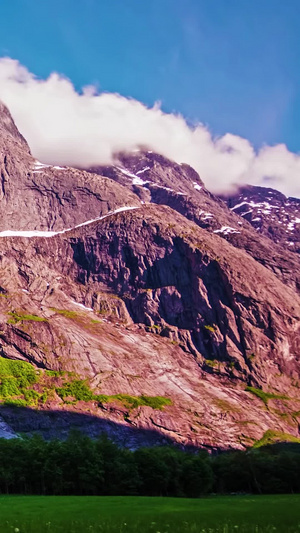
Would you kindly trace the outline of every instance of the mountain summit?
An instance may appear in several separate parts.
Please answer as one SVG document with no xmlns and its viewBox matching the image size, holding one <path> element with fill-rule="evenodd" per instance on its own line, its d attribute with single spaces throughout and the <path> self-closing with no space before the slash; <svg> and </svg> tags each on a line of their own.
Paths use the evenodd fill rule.
<svg viewBox="0 0 300 533">
<path fill-rule="evenodd" d="M 211 194 L 195 171 L 186 164 L 179 165 L 148 150 L 116 155 L 115 165 L 84 170 L 47 165 L 34 159 L 5 107 L 0 105 L 0 164 L 2 185 L 0 203 L 0 318 L 1 360 L 22 361 L 39 371 L 35 379 L 16 389 L 0 387 L 2 434 L 39 431 L 46 436 L 62 436 L 74 425 L 91 435 L 105 431 L 122 444 L 133 447 L 143 444 L 173 441 L 182 445 L 212 448 L 245 448 L 261 438 L 268 429 L 296 436 L 299 430 L 300 310 L 299 254 L 281 239 L 272 239 L 272 230 L 264 231 L 239 211 L 237 199 L 225 201 Z M 241 202 L 255 202 L 248 198 Z"/>
</svg>

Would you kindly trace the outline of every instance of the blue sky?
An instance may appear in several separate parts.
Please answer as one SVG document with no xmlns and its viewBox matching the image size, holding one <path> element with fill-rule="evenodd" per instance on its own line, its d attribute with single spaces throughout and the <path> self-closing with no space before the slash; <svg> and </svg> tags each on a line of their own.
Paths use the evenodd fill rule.
<svg viewBox="0 0 300 533">
<path fill-rule="evenodd" d="M 69 77 L 78 89 L 84 85 L 97 84 L 98 89 L 136 98 L 149 105 L 160 99 L 163 110 L 180 112 L 191 121 L 200 121 L 208 125 L 215 136 L 229 132 L 246 137 L 257 147 L 263 144 L 286 143 L 290 150 L 300 152 L 300 1 L 296 0 L 151 0 L 145 2 L 138 0 L 9 0 L 0 3 L 0 55 L 17 59 L 32 72 L 43 79 L 55 70 Z"/>
</svg>

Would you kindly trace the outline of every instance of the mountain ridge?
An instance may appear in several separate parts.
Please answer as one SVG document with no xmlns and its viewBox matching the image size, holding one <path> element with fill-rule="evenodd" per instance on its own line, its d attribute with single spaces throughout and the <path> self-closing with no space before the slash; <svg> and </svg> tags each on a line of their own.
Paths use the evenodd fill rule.
<svg viewBox="0 0 300 533">
<path fill-rule="evenodd" d="M 0 334 L 2 357 L 29 362 L 42 371 L 73 372 L 77 380 L 86 380 L 95 393 L 110 396 L 150 396 L 170 398 L 172 403 L 161 410 L 143 406 L 131 408 L 113 399 L 105 406 L 93 401 L 64 401 L 54 392 L 42 403 L 34 404 L 37 418 L 28 415 L 24 423 L 27 432 L 34 432 L 39 414 L 49 411 L 91 412 L 97 421 L 91 433 L 101 432 L 108 421 L 119 422 L 119 441 L 130 426 L 157 430 L 157 443 L 170 438 L 179 444 L 213 448 L 245 448 L 271 429 L 298 436 L 300 405 L 299 393 L 300 301 L 299 257 L 297 253 L 285 249 L 280 242 L 275 244 L 268 235 L 260 235 L 250 222 L 232 211 L 224 201 L 209 192 L 196 172 L 187 165 L 178 165 L 151 151 L 119 154 L 115 166 L 83 170 L 50 166 L 34 160 L 25 142 L 8 123 L 7 113 L 0 110 L 0 165 L 2 182 L 0 241 Z M 0 411 L 12 433 L 20 426 L 12 406 L 2 404 Z M 127 442 L 130 447 L 146 442 L 143 438 Z M 2 394 L 2 403 L 14 400 Z M 30 231 L 30 236 L 21 236 L 18 231 Z M 8 230 L 17 234 L 8 236 L 1 233 Z M 35 230 L 45 232 L 44 236 L 34 235 Z M 88 423 L 80 429 L 89 433 Z"/>
</svg>

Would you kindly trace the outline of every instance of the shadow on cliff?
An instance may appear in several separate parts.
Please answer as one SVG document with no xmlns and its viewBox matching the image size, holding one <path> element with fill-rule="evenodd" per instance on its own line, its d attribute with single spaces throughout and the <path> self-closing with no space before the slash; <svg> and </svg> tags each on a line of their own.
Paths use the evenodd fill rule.
<svg viewBox="0 0 300 533">
<path fill-rule="evenodd" d="M 116 236 L 116 243 L 98 239 L 96 243 L 94 238 L 78 239 L 71 243 L 73 260 L 78 266 L 77 281 L 84 284 L 96 282 L 104 284 L 124 301 L 127 311 L 134 323 L 140 323 L 149 325 L 162 323 L 178 329 L 181 343 L 195 355 L 200 353 L 209 360 L 229 361 L 227 348 L 228 338 L 246 360 L 246 346 L 239 306 L 236 304 L 229 279 L 220 266 L 218 260 L 209 258 L 204 245 L 199 244 L 200 248 L 195 250 L 180 236 L 173 237 L 171 245 L 164 235 L 149 235 L 150 249 L 154 255 L 150 262 L 145 254 L 141 255 L 134 242 L 120 242 Z M 162 258 L 158 252 L 166 250 Z M 152 296 L 148 297 L 148 290 L 152 290 Z"/>
<path fill-rule="evenodd" d="M 144 446 L 148 447 L 165 445 L 174 446 L 183 450 L 194 452 L 200 449 L 205 449 L 215 455 L 226 452 L 226 450 L 203 445 L 181 444 L 171 437 L 165 435 L 157 429 L 139 428 L 129 423 L 120 423 L 90 414 L 59 410 L 39 410 L 27 407 L 8 406 L 0 406 L 0 416 L 14 433 L 21 436 L 31 436 L 38 433 L 47 440 L 56 439 L 66 439 L 71 431 L 75 430 L 92 438 L 96 438 L 104 434 L 121 447 L 127 448 L 132 450 Z M 271 455 L 300 454 L 300 443 L 292 442 L 279 442 L 263 446 L 259 450 Z M 227 453 L 233 453 L 238 450 L 228 449 Z"/>
<path fill-rule="evenodd" d="M 70 431 L 76 430 L 92 438 L 96 438 L 102 434 L 106 434 L 109 438 L 122 447 L 133 449 L 143 446 L 168 445 L 176 445 L 183 449 L 198 450 L 197 446 L 189 445 L 185 446 L 179 443 L 174 439 L 165 435 L 157 429 L 139 428 L 125 421 L 120 423 L 98 416 L 86 413 L 81 413 L 65 410 L 39 410 L 27 407 L 21 407 L 6 405 L 0 407 L 0 416 L 9 427 L 6 432 L 12 431 L 18 435 L 28 435 L 39 434 L 48 440 L 57 438 L 64 439 L 68 437 Z"/>
</svg>

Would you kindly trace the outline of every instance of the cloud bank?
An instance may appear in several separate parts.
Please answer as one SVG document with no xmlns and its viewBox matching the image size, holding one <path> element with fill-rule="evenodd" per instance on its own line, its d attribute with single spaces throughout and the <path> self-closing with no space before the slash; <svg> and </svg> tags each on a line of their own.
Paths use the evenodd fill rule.
<svg viewBox="0 0 300 533">
<path fill-rule="evenodd" d="M 112 163 L 116 152 L 136 149 L 142 146 L 159 153 L 179 163 L 188 163 L 196 169 L 208 188 L 214 192 L 225 192 L 245 183 L 274 187 L 288 195 L 300 197 L 300 156 L 289 151 L 285 145 L 265 146 L 257 153 L 248 140 L 229 133 L 220 138 L 214 138 L 208 129 L 201 123 L 191 128 L 182 116 L 164 113 L 157 104 L 149 109 L 141 102 L 123 97 L 119 94 L 105 93 L 98 94 L 93 86 L 84 87 L 79 95 L 70 81 L 57 73 L 51 74 L 47 80 L 38 79 L 17 61 L 9 58 L 0 58 L 0 98 L 9 108 L 18 128 L 27 140 L 34 156 L 45 163 L 83 167 L 108 164 Z"/>
</svg>

